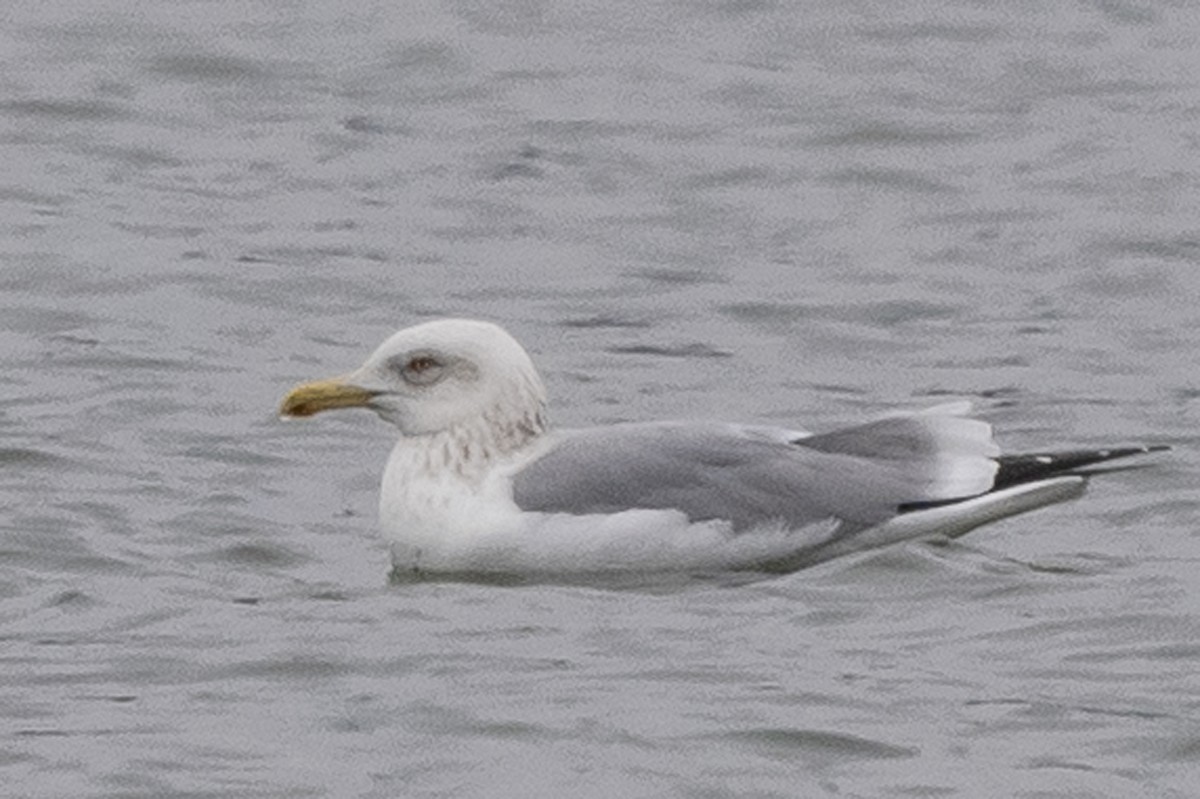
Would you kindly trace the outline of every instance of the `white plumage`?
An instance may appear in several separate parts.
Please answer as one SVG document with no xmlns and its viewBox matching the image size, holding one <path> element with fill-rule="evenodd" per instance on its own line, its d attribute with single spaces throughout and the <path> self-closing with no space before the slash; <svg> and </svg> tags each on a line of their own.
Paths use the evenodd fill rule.
<svg viewBox="0 0 1200 799">
<path fill-rule="evenodd" d="M 983 523 L 1079 495 L 1086 479 L 1069 469 L 1147 449 L 1073 453 L 1060 465 L 1052 455 L 1000 456 L 987 423 L 965 417 L 965 402 L 899 415 L 820 435 L 778 428 L 703 422 L 662 422 L 547 432 L 543 383 L 525 350 L 501 328 L 487 322 L 447 319 L 407 328 L 390 337 L 355 371 L 341 378 L 299 386 L 284 399 L 282 414 L 303 417 L 331 408 L 368 407 L 398 428 L 400 436 L 388 460 L 381 489 L 380 518 L 398 572 L 547 574 L 740 570 L 787 571 L 860 549 L 936 534 L 959 535 Z"/>
</svg>

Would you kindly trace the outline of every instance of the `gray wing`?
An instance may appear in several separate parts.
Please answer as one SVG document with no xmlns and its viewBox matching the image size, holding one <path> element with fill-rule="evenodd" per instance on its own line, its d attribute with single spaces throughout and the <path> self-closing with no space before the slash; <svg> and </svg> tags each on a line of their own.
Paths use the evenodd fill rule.
<svg viewBox="0 0 1200 799">
<path fill-rule="evenodd" d="M 563 432 L 544 455 L 514 475 L 514 500 L 522 510 L 579 514 L 612 513 L 633 509 L 679 509 L 691 520 L 725 519 L 738 531 L 775 519 L 795 528 L 830 518 L 874 525 L 896 514 L 901 505 L 961 498 L 986 492 L 992 485 L 997 466 L 992 457 L 997 454 L 988 424 L 942 412 L 893 417 L 823 435 L 795 437 L 782 430 L 711 423 L 630 424 Z"/>
</svg>

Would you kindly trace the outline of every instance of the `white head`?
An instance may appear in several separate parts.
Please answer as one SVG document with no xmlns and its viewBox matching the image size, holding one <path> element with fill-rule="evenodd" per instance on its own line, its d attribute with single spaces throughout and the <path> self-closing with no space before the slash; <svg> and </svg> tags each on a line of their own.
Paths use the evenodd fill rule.
<svg viewBox="0 0 1200 799">
<path fill-rule="evenodd" d="M 544 388 L 529 355 L 505 330 L 493 324 L 476 320 L 444 319 L 421 324 L 397 332 L 377 348 L 360 368 L 343 377 L 299 386 L 286 396 L 279 411 L 285 416 L 309 416 L 324 410 L 346 407 L 368 407 L 399 428 L 405 436 L 423 436 L 485 425 L 499 449 L 513 449 L 543 431 Z"/>
</svg>

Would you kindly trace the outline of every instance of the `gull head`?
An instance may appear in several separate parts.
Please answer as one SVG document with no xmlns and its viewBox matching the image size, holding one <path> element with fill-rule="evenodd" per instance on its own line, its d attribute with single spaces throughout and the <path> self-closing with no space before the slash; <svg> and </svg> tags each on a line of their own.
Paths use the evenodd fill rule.
<svg viewBox="0 0 1200 799">
<path fill-rule="evenodd" d="M 446 431 L 485 430 L 493 444 L 505 449 L 515 447 L 542 431 L 545 390 L 529 355 L 509 334 L 497 325 L 476 320 L 444 319 L 421 324 L 397 332 L 381 344 L 358 369 L 344 376 L 296 386 L 283 400 L 279 411 L 283 417 L 307 417 L 328 409 L 367 407 L 400 429 L 404 436 L 426 436 Z"/>
</svg>

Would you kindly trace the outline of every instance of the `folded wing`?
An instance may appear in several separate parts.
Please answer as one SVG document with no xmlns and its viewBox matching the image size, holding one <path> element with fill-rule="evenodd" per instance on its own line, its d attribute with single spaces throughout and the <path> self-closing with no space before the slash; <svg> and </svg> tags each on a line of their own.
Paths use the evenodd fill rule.
<svg viewBox="0 0 1200 799">
<path fill-rule="evenodd" d="M 986 423 L 945 412 L 896 416 L 818 436 L 791 435 L 785 430 L 711 423 L 632 424 L 563 432 L 544 455 L 514 475 L 514 499 L 521 510 L 582 515 L 638 509 L 676 509 L 693 521 L 727 520 L 736 532 L 776 521 L 795 528 L 832 518 L 869 526 L 895 516 L 903 505 L 945 501 L 977 495 L 992 489 L 998 452 Z"/>
</svg>

